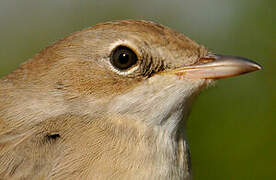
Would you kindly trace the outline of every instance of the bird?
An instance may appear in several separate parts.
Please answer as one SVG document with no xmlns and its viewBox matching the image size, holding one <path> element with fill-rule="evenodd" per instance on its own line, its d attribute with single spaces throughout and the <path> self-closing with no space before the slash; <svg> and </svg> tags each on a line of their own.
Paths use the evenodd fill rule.
<svg viewBox="0 0 276 180">
<path fill-rule="evenodd" d="M 235 76 L 262 69 L 261 65 L 249 59 L 237 56 L 231 56 L 216 54 L 182 34 L 165 26 L 150 21 L 140 20 L 119 20 L 100 23 L 80 31 L 73 33 L 49 46 L 21 65 L 14 71 L 0 79 L 0 179 L 111 179 L 176 180 L 181 179 L 188 180 L 192 178 L 189 148 L 186 136 L 186 123 L 192 104 L 201 91 L 211 86 L 219 79 Z"/>
</svg>

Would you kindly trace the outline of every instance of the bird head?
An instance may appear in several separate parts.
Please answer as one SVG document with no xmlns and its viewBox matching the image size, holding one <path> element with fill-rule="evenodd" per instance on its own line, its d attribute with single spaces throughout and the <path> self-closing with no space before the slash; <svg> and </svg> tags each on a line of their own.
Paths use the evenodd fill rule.
<svg viewBox="0 0 276 180">
<path fill-rule="evenodd" d="M 105 121 L 114 121 L 110 123 L 121 124 L 148 127 L 174 133 L 184 124 L 194 97 L 203 89 L 218 79 L 229 77 L 261 69 L 261 66 L 254 62 L 241 57 L 216 55 L 204 47 L 196 43 L 184 35 L 164 26 L 145 21 L 136 21 L 129 20 L 103 23 L 73 34 L 47 48 L 37 55 L 30 61 L 22 65 L 20 69 L 11 74 L 9 78 L 15 77 L 24 81 L 23 86 L 32 92 L 37 91 L 41 96 L 41 103 L 32 109 L 48 109 L 47 112 L 40 110 L 45 117 L 61 114 L 67 111 L 79 114 L 95 116 L 106 116 Z M 49 109 L 48 103 L 56 104 Z"/>
<path fill-rule="evenodd" d="M 133 177 L 137 175 L 138 179 L 160 179 L 161 175 L 165 180 L 184 175 L 189 176 L 188 156 L 185 140 L 185 122 L 194 99 L 201 90 L 214 83 L 216 79 L 225 78 L 261 69 L 257 63 L 241 57 L 216 55 L 182 34 L 163 26 L 151 22 L 127 20 L 103 23 L 72 34 L 43 50 L 33 58 L 22 65 L 12 73 L 1 79 L 0 94 L 0 143 L 3 147 L 0 158 L 5 159 L 5 169 L 21 169 L 26 174 L 37 174 L 37 168 L 30 168 L 26 170 L 25 166 L 40 167 L 40 172 L 44 169 L 54 177 L 61 177 L 65 179 L 74 175 L 78 178 L 89 174 L 93 177 L 105 179 L 117 174 L 120 180 L 124 177 Z M 12 157 L 17 160 L 6 161 L 7 157 Z M 80 175 L 74 172 L 82 172 Z M 175 173 L 179 175 L 170 176 Z"/>
</svg>

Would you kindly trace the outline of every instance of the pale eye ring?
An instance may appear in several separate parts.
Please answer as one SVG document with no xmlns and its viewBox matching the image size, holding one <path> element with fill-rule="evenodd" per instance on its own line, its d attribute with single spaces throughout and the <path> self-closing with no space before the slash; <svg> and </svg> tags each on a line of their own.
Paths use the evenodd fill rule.
<svg viewBox="0 0 276 180">
<path fill-rule="evenodd" d="M 121 45 L 117 47 L 112 51 L 110 58 L 110 61 L 114 68 L 121 71 L 127 70 L 132 67 L 136 64 L 137 64 L 138 58 L 134 51 L 129 48 L 125 46 L 121 46 Z"/>
</svg>

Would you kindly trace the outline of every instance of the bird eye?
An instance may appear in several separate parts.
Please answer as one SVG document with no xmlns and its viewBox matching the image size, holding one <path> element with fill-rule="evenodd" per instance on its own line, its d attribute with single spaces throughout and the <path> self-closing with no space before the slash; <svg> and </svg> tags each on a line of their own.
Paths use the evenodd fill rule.
<svg viewBox="0 0 276 180">
<path fill-rule="evenodd" d="M 126 70 L 128 69 L 137 63 L 138 59 L 136 54 L 129 48 L 124 46 L 119 46 L 115 49 L 114 49 L 111 55 L 111 63 L 116 69 L 121 70 Z"/>
</svg>

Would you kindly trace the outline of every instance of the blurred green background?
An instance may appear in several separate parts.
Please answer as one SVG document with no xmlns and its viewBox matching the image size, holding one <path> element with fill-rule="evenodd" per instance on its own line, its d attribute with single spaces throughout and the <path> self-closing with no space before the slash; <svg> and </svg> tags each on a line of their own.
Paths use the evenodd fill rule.
<svg viewBox="0 0 276 180">
<path fill-rule="evenodd" d="M 72 0 L 50 0 L 46 1 L 28 0 L 0 0 L 0 76 L 3 76 L 16 68 L 20 64 L 44 48 L 59 39 L 73 32 L 103 21 L 122 19 L 140 19 L 151 20 L 168 26 L 185 34 L 199 43 L 204 45 L 213 51 L 222 54 L 229 54 L 243 56 L 255 60 L 264 66 L 264 70 L 241 76 L 219 81 L 216 86 L 202 93 L 195 103 L 189 119 L 187 130 L 191 149 L 194 180 L 231 180 L 276 179 L 276 61 L 275 57 L 276 47 L 276 0 L 141 0 L 137 1 L 129 0 L 89 0 L 76 1 Z"/>
</svg>

